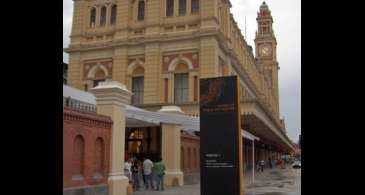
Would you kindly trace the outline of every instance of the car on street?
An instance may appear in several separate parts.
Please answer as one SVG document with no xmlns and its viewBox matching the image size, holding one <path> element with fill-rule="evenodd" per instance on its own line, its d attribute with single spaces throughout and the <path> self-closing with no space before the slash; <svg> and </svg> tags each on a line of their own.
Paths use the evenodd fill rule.
<svg viewBox="0 0 365 195">
<path fill-rule="evenodd" d="M 301 168 L 301 162 L 299 161 L 295 161 L 292 165 L 293 168 Z"/>
</svg>

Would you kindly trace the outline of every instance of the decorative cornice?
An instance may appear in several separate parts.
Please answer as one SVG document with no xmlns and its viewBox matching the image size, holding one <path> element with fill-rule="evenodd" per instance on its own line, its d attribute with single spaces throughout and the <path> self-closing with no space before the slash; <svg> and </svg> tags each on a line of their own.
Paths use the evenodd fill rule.
<svg viewBox="0 0 365 195">
<path fill-rule="evenodd" d="M 112 126 L 113 122 L 110 117 L 94 113 L 78 111 L 75 110 L 67 107 L 64 107 L 63 112 L 63 119 L 66 121 L 73 121 L 85 124 L 85 125 L 92 126 L 100 127 L 110 129 Z"/>
<path fill-rule="evenodd" d="M 97 87 L 90 89 L 90 92 L 94 94 L 96 98 L 97 104 L 98 105 L 106 105 L 110 104 L 125 105 L 130 103 L 130 101 L 132 94 L 126 87 L 126 86 L 116 81 L 104 81 L 106 82 L 101 82 Z"/>
</svg>

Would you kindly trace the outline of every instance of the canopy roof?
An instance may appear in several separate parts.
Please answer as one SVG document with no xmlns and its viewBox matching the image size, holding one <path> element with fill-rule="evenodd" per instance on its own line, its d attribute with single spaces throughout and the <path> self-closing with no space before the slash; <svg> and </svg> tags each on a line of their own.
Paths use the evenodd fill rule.
<svg viewBox="0 0 365 195">
<path fill-rule="evenodd" d="M 127 122 L 126 127 L 138 127 L 159 126 L 162 124 L 160 123 L 176 124 L 180 125 L 182 130 L 189 132 L 200 132 L 200 118 L 198 117 L 191 116 L 180 114 L 168 113 L 158 112 L 154 112 L 142 109 L 131 105 L 126 105 L 127 117 Z M 70 98 L 79 102 L 95 106 L 96 102 L 95 96 L 91 93 L 76 89 L 67 85 L 63 85 L 63 98 Z M 258 140 L 259 138 L 246 131 L 242 130 L 242 136 L 247 139 L 254 140 L 254 139 Z"/>
</svg>

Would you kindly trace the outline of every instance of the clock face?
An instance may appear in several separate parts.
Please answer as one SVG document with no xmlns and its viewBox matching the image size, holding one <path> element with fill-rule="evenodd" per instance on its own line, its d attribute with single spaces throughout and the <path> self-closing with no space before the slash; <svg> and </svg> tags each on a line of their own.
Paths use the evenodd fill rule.
<svg viewBox="0 0 365 195">
<path fill-rule="evenodd" d="M 271 49 L 270 46 L 266 45 L 264 46 L 262 46 L 260 50 L 261 57 L 262 56 L 267 56 L 271 53 Z"/>
</svg>

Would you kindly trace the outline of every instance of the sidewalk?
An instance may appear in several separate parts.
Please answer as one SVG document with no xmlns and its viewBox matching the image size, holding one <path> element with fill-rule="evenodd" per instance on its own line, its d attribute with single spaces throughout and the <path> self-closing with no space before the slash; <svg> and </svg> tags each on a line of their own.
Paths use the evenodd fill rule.
<svg viewBox="0 0 365 195">
<path fill-rule="evenodd" d="M 269 168 L 265 168 L 263 172 L 255 170 L 254 174 L 255 176 L 255 181 L 257 181 L 261 180 L 267 176 L 271 171 L 280 171 L 284 170 L 291 167 L 288 166 L 283 169 L 282 169 L 277 166 L 276 167 L 272 169 Z M 246 187 L 251 185 L 253 181 L 252 178 L 252 170 L 247 170 L 249 171 L 244 172 L 244 186 Z"/>
<path fill-rule="evenodd" d="M 277 168 L 271 169 L 265 169 L 264 172 L 255 172 L 255 183 L 252 184 L 252 172 L 247 172 L 244 177 L 244 194 L 247 195 L 255 194 L 258 195 L 270 194 L 274 195 L 273 192 L 277 195 L 300 195 L 301 181 L 300 177 L 301 171 L 300 169 L 293 169 L 289 166 L 284 169 Z M 192 185 L 186 185 L 179 187 L 166 187 L 164 192 L 158 191 L 154 191 L 150 190 L 146 191 L 143 188 L 139 191 L 133 193 L 133 195 L 200 195 L 200 184 L 194 184 Z"/>
<path fill-rule="evenodd" d="M 277 168 L 273 169 L 267 169 L 262 173 L 258 173 L 255 177 L 255 182 L 245 185 L 245 194 L 262 194 L 273 193 L 291 195 L 291 194 L 296 195 L 301 195 L 301 169 L 294 169 L 288 166 L 284 169 Z"/>
</svg>

